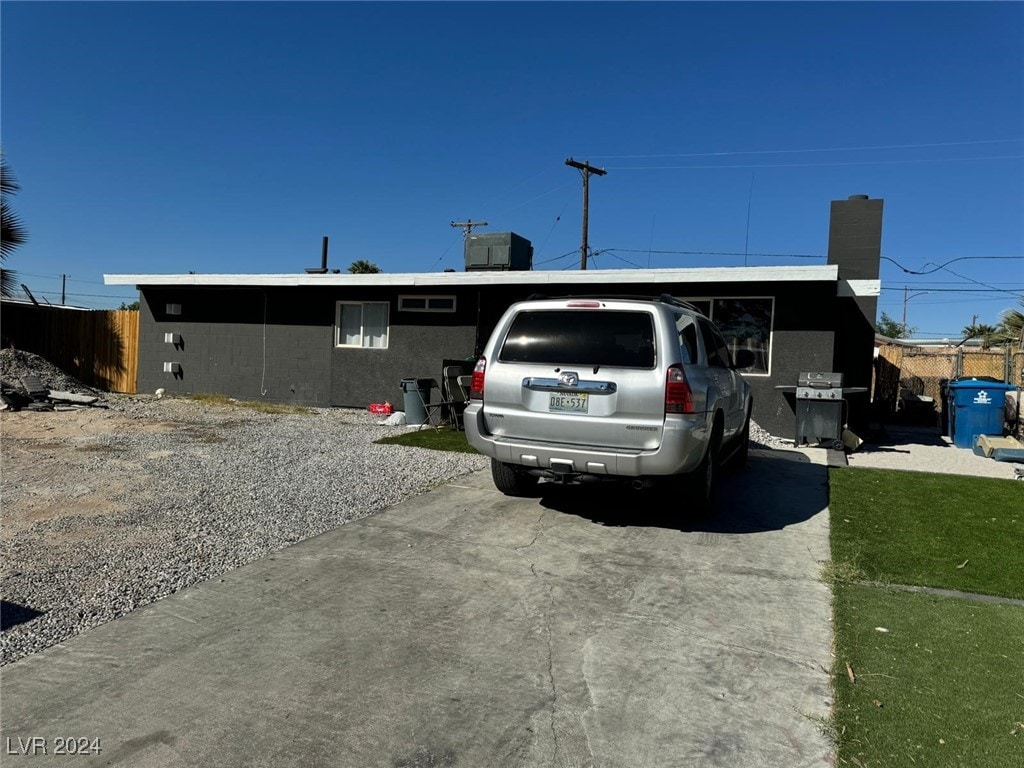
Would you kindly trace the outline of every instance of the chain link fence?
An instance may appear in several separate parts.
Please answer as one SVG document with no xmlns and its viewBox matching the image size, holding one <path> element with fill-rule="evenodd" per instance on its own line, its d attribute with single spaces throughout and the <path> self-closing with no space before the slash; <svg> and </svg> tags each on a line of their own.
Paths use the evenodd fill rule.
<svg viewBox="0 0 1024 768">
<path fill-rule="evenodd" d="M 883 419 L 937 427 L 945 423 L 946 382 L 959 377 L 989 378 L 1017 385 L 1018 389 L 1016 403 L 1024 383 L 1024 352 L 1010 349 L 983 349 L 945 348 L 933 349 L 894 344 L 879 347 L 875 368 L 873 390 L 874 406 L 877 414 Z M 1006 420 L 1020 429 L 1020 419 L 1014 414 Z"/>
</svg>

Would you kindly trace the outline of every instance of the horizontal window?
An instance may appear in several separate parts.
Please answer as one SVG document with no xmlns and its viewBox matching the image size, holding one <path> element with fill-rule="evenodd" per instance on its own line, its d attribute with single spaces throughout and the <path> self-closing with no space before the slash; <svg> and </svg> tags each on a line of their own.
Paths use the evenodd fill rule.
<svg viewBox="0 0 1024 768">
<path fill-rule="evenodd" d="M 454 312 L 456 307 L 455 296 L 447 295 L 423 296 L 398 296 L 398 311 L 423 312 Z"/>
<path fill-rule="evenodd" d="M 388 347 L 389 321 L 389 305 L 385 302 L 338 302 L 336 320 L 336 345 L 344 347 L 378 348 L 382 349 Z"/>
</svg>

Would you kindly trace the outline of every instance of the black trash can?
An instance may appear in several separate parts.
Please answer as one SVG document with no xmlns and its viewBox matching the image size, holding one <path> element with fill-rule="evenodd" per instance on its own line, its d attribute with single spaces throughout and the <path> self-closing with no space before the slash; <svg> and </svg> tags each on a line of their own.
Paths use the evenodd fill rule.
<svg viewBox="0 0 1024 768">
<path fill-rule="evenodd" d="M 434 380 L 430 378 L 404 378 L 399 382 L 404 395 L 404 406 L 406 417 L 406 424 L 411 425 L 421 425 L 428 422 L 428 417 L 425 405 L 430 403 L 432 385 Z"/>
</svg>

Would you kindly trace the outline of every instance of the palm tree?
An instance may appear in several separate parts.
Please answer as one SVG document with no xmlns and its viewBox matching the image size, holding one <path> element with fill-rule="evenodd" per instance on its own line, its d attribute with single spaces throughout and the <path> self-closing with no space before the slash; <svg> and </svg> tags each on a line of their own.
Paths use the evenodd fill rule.
<svg viewBox="0 0 1024 768">
<path fill-rule="evenodd" d="M 9 206 L 8 197 L 21 188 L 11 173 L 4 158 L 0 154 L 0 260 L 4 260 L 17 248 L 27 241 L 27 232 L 18 217 Z M 17 279 L 15 273 L 10 270 L 0 268 L 0 295 L 7 296 L 13 295 L 17 287 Z"/>
<path fill-rule="evenodd" d="M 372 262 L 365 260 L 359 260 L 352 262 L 348 269 L 348 272 L 354 274 L 368 274 L 381 273 L 382 271 L 378 265 Z"/>
<path fill-rule="evenodd" d="M 998 338 L 998 329 L 994 326 L 986 324 L 973 323 L 964 328 L 962 332 L 965 341 L 974 338 L 981 338 L 982 349 L 986 349 Z"/>
<path fill-rule="evenodd" d="M 1002 313 L 998 331 L 1001 338 L 1006 341 L 1012 343 L 1017 343 L 1020 348 L 1024 348 L 1024 312 L 1018 309 L 1011 308 L 1006 310 Z M 1024 308 L 1024 299 L 1020 299 L 1020 304 Z"/>
</svg>

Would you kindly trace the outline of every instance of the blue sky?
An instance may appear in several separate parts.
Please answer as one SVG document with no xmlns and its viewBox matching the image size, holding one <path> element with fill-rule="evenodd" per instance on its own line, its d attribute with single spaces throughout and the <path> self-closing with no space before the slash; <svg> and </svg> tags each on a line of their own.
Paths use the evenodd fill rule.
<svg viewBox="0 0 1024 768">
<path fill-rule="evenodd" d="M 391 273 L 463 268 L 461 234 L 450 221 L 488 220 L 486 231 L 514 231 L 533 241 L 538 269 L 578 269 L 581 220 L 581 177 L 563 162 L 570 156 L 609 170 L 590 184 L 591 268 L 682 267 L 825 263 L 830 201 L 858 193 L 884 198 L 883 255 L 909 269 L 934 273 L 912 276 L 885 259 L 880 309 L 900 320 L 908 285 L 907 320 L 921 335 L 954 336 L 973 319 L 993 323 L 1024 294 L 1024 9 L 1021 3 L 182 3 L 4 3 L 0 6 L 0 146 L 23 189 L 11 200 L 31 239 L 6 262 L 36 294 L 59 302 L 62 273 L 68 276 L 69 301 L 104 308 L 133 298 L 131 289 L 102 285 L 103 273 L 296 272 L 319 264 L 321 236 L 331 237 L 331 268 L 367 258 Z"/>
</svg>

